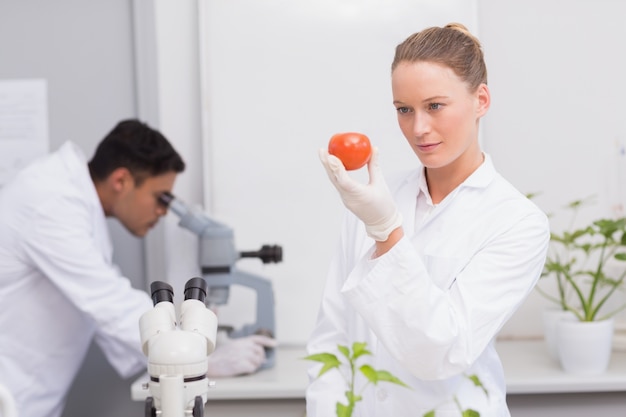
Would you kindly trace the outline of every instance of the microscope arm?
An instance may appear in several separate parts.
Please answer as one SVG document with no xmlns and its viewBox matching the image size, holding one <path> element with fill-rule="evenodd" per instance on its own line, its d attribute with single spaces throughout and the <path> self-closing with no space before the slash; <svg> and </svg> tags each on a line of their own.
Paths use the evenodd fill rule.
<svg viewBox="0 0 626 417">
<path fill-rule="evenodd" d="M 209 218 L 202 210 L 189 208 L 185 203 L 166 192 L 161 198 L 161 202 L 180 218 L 179 226 L 187 229 L 199 237 L 199 260 L 202 274 L 208 285 L 207 304 L 216 306 L 225 305 L 228 301 L 231 285 L 239 285 L 250 288 L 256 292 L 256 321 L 230 333 L 230 337 L 240 337 L 256 334 L 264 334 L 275 338 L 274 296 L 271 284 L 267 279 L 237 269 L 235 263 L 240 259 L 253 257 L 261 259 L 263 263 L 278 262 L 282 261 L 282 247 L 275 245 L 263 245 L 259 251 L 239 252 L 234 247 L 234 234 L 232 229 Z M 267 365 L 271 366 L 273 362 L 273 352 L 267 351 L 268 359 Z"/>
<path fill-rule="evenodd" d="M 264 300 L 256 303 L 256 323 L 244 325 L 241 329 L 234 329 L 228 335 L 233 338 L 246 336 L 254 334 L 265 334 L 274 338 L 275 324 L 274 307 L 274 296 L 272 286 L 269 281 L 255 275 L 239 270 L 235 270 L 230 274 L 211 274 L 207 279 L 214 287 L 207 296 L 207 300 L 211 303 L 219 304 L 223 300 L 224 295 L 220 293 L 220 289 L 225 288 L 231 285 L 241 285 L 253 289 L 256 293 L 258 300 Z"/>
<path fill-rule="evenodd" d="M 231 267 L 241 256 L 236 250 L 234 244 L 234 234 L 231 228 L 213 220 L 207 216 L 204 212 L 198 209 L 192 209 L 180 200 L 172 197 L 168 203 L 169 209 L 173 212 L 180 218 L 179 225 L 195 234 L 199 237 L 199 262 L 204 274 L 205 270 L 219 272 L 229 272 Z"/>
</svg>

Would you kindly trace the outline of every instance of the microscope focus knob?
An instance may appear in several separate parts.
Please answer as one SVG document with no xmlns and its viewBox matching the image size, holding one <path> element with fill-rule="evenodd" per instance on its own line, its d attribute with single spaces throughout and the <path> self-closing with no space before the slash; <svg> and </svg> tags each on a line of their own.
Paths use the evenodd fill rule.
<svg viewBox="0 0 626 417">
<path fill-rule="evenodd" d="M 240 255 L 243 258 L 249 258 L 253 257 L 260 258 L 264 264 L 271 263 L 277 263 L 282 261 L 283 255 L 282 247 L 277 245 L 263 245 L 259 251 L 253 251 L 241 252 Z"/>
</svg>

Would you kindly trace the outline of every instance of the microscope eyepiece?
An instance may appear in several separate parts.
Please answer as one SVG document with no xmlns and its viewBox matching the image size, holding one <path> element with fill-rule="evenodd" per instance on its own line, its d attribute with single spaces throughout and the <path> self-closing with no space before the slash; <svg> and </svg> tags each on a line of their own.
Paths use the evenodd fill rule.
<svg viewBox="0 0 626 417">
<path fill-rule="evenodd" d="M 172 286 L 164 282 L 157 281 L 152 282 L 150 287 L 151 289 L 151 294 L 153 305 L 155 305 L 160 302 L 166 301 L 167 302 L 173 302 L 173 295 L 174 295 Z"/>
<path fill-rule="evenodd" d="M 168 208 L 170 204 L 175 198 L 173 194 L 167 191 L 160 194 L 157 199 L 158 203 L 162 205 L 163 207 Z"/>
<path fill-rule="evenodd" d="M 196 299 L 204 303 L 206 298 L 207 292 L 208 287 L 206 281 L 202 278 L 197 277 L 189 279 L 185 285 L 184 296 L 184 300 L 192 299 Z"/>
</svg>

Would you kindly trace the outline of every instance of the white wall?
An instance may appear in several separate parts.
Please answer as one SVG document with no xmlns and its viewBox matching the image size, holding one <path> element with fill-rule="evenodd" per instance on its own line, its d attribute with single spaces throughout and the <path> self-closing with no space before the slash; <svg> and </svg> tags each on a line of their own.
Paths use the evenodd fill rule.
<svg viewBox="0 0 626 417">
<path fill-rule="evenodd" d="M 390 102 L 389 66 L 395 44 L 412 32 L 430 24 L 461 20 L 480 36 L 485 49 L 493 104 L 483 123 L 483 143 L 502 173 L 523 192 L 541 192 L 535 200 L 547 213 L 554 213 L 571 200 L 595 194 L 599 203 L 581 216 L 581 221 L 620 212 L 626 186 L 624 156 L 618 152 L 626 142 L 623 96 L 626 91 L 626 56 L 621 44 L 626 34 L 620 19 L 626 15 L 626 5 L 620 1 L 555 0 L 451 2 L 377 1 L 260 2 L 249 0 L 218 2 L 200 1 L 200 58 L 204 63 L 201 104 L 206 148 L 191 138 L 176 136 L 176 124 L 182 129 L 197 96 L 189 91 L 190 101 L 179 106 L 167 96 L 176 94 L 177 83 L 187 83 L 196 75 L 193 68 L 171 73 L 169 80 L 162 78 L 162 102 L 176 140 L 188 141 L 189 149 L 204 152 L 203 200 L 209 213 L 233 227 L 239 250 L 257 249 L 263 242 L 283 245 L 286 259 L 282 264 L 262 266 L 254 260 L 240 261 L 241 267 L 263 274 L 274 283 L 277 303 L 278 336 L 283 342 L 304 342 L 314 322 L 327 267 L 335 242 L 341 206 L 316 157 L 316 151 L 335 131 L 358 130 L 367 133 L 381 149 L 383 166 L 387 173 L 411 165 L 413 159 L 400 136 Z M 502 332 L 505 337 L 540 336 L 540 312 L 546 301 L 535 293 Z M 237 311 L 224 311 L 222 318 L 235 322 L 248 319 L 241 306 L 251 301 L 249 294 L 235 292 L 231 299 Z M 419 4 L 444 10 L 454 5 L 460 9 L 425 16 Z M 168 239 L 175 250 L 182 232 L 171 231 Z M 161 33 L 170 36 L 178 32 L 173 19 Z M 161 58 L 161 66 L 182 66 L 179 62 Z M 565 217 L 552 218 L 554 228 L 562 227 Z M 198 199 L 197 183 L 188 197 Z M 160 0 L 157 7 L 174 7 Z M 176 12 L 163 13 L 165 21 Z"/>
<path fill-rule="evenodd" d="M 482 123 L 485 149 L 490 152 L 500 172 L 524 193 L 541 193 L 534 199 L 544 211 L 553 215 L 551 222 L 554 230 L 561 230 L 571 220 L 567 212 L 561 208 L 571 201 L 595 195 L 597 203 L 580 212 L 579 222 L 585 222 L 605 216 L 624 215 L 626 200 L 626 101 L 626 49 L 624 45 L 626 30 L 622 20 L 626 14 L 626 2 L 611 0 L 547 0 L 532 0 L 505 2 L 494 0 L 481 0 L 479 10 L 480 36 L 483 42 L 489 71 L 489 83 L 492 95 L 492 108 Z M 528 301 L 503 331 L 502 336 L 538 335 L 541 331 L 541 311 L 546 302 L 538 293 L 533 293 Z"/>
<path fill-rule="evenodd" d="M 330 137 L 336 132 L 355 131 L 366 133 L 381 150 L 382 164 L 387 173 L 415 166 L 416 160 L 398 129 L 390 88 L 390 67 L 396 45 L 412 33 L 426 26 L 462 20 L 472 31 L 476 29 L 476 2 L 464 0 L 427 1 L 423 0 L 366 1 L 358 0 L 304 0 L 282 1 L 237 0 L 204 2 L 201 15 L 204 103 L 203 113 L 207 118 L 207 206 L 213 215 L 234 228 L 238 248 L 257 249 L 264 243 L 278 244 L 284 247 L 284 263 L 263 266 L 259 260 L 241 260 L 240 267 L 263 275 L 273 282 L 276 300 L 277 336 L 282 343 L 305 343 L 313 327 L 329 264 L 336 245 L 343 207 L 336 192 L 328 180 L 317 156 L 318 148 L 327 146 Z M 252 320 L 252 309 L 243 309 L 254 300 L 250 293 L 233 288 L 231 309 L 221 309 L 221 320 L 237 324 Z"/>
<path fill-rule="evenodd" d="M 204 198 L 203 185 L 205 178 L 202 158 L 200 89 L 198 51 L 198 6 L 196 1 L 173 2 L 165 0 L 134 0 L 137 50 L 137 67 L 139 106 L 140 116 L 156 125 L 173 144 L 186 162 L 186 170 L 177 178 L 173 193 L 191 205 L 201 204 Z M 164 280 L 173 285 L 175 293 L 175 302 L 182 302 L 184 284 L 188 279 L 199 275 L 196 236 L 178 226 L 178 218 L 170 213 L 146 238 L 147 277 L 149 282 Z"/>
</svg>

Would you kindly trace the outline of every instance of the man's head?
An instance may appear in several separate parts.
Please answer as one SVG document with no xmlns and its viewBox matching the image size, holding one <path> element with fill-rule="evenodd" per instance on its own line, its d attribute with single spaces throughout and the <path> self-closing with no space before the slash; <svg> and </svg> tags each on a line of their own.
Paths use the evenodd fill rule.
<svg viewBox="0 0 626 417">
<path fill-rule="evenodd" d="M 184 171 L 185 165 L 182 159 L 169 142 L 161 133 L 136 120 L 126 120 L 120 122 L 99 144 L 94 155 L 88 164 L 89 170 L 106 216 L 115 217 L 135 236 L 144 236 L 151 227 L 155 225 L 160 217 L 166 214 L 167 208 L 159 203 L 159 196 L 165 192 L 171 192 L 177 174 Z"/>
</svg>

